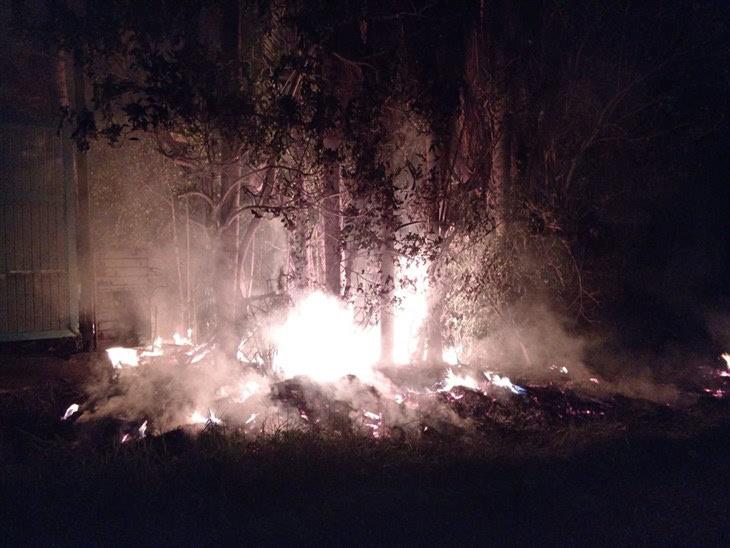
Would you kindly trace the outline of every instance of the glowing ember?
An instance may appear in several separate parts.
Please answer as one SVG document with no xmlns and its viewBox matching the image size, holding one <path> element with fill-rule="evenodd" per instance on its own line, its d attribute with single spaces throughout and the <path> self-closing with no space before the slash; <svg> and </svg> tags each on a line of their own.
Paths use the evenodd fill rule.
<svg viewBox="0 0 730 548">
<path fill-rule="evenodd" d="M 379 414 L 368 411 L 364 411 L 363 413 L 365 417 L 366 417 L 373 420 L 379 420 L 383 417 Z"/>
<path fill-rule="evenodd" d="M 373 437 L 378 438 L 381 436 L 380 430 L 382 423 L 382 414 L 380 414 L 365 410 L 363 413 L 364 417 L 367 419 L 364 423 L 364 426 L 371 429 L 371 433 Z"/>
<path fill-rule="evenodd" d="M 199 362 L 205 358 L 210 352 L 211 348 L 207 346 L 201 349 L 195 349 L 185 354 L 191 356 L 190 364 L 195 364 Z"/>
<path fill-rule="evenodd" d="M 257 413 L 252 413 L 245 422 L 245 423 L 243 424 L 248 425 L 254 422 L 257 416 Z"/>
<path fill-rule="evenodd" d="M 63 421 L 67 420 L 73 415 L 78 412 L 79 408 L 79 404 L 74 403 L 68 407 L 66 411 L 61 419 Z"/>
<path fill-rule="evenodd" d="M 480 389 L 478 382 L 468 375 L 458 375 L 450 368 L 447 372 L 446 377 L 442 383 L 442 387 L 437 390 L 440 392 L 449 392 L 454 388 L 458 386 L 478 390 Z"/>
<path fill-rule="evenodd" d="M 133 348 L 119 347 L 112 347 L 105 350 L 112 364 L 112 367 L 116 369 L 120 369 L 126 366 L 131 367 L 135 367 L 139 366 L 139 355 L 137 349 Z"/>
<path fill-rule="evenodd" d="M 716 389 L 714 390 L 709 388 L 705 388 L 704 391 L 714 397 L 719 399 L 720 398 L 724 398 L 726 395 L 726 391 L 722 389 Z"/>
<path fill-rule="evenodd" d="M 484 372 L 485 377 L 487 378 L 492 385 L 508 389 L 515 394 L 521 395 L 526 393 L 525 389 L 517 385 L 513 384 L 509 378 L 505 376 L 501 376 L 497 374 L 490 372 Z"/>
<path fill-rule="evenodd" d="M 147 429 L 147 421 L 145 420 L 140 427 L 139 426 L 138 433 L 140 438 L 145 438 Z"/>
<path fill-rule="evenodd" d="M 567 367 L 564 366 L 560 368 L 560 373 L 564 374 L 568 374 L 568 370 Z"/>
</svg>

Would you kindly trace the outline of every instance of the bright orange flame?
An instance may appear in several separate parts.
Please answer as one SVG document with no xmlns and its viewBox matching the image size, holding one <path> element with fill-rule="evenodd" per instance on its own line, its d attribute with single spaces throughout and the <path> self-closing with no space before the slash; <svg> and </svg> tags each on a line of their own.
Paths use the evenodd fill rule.
<svg viewBox="0 0 730 548">
<path fill-rule="evenodd" d="M 188 419 L 188 424 L 205 424 L 212 423 L 210 424 L 220 425 L 222 424 L 222 420 L 216 416 L 215 412 L 211 409 L 209 409 L 209 413 L 207 417 L 203 415 L 197 410 L 192 413 Z"/>
<path fill-rule="evenodd" d="M 477 381 L 469 375 L 460 375 L 454 372 L 453 369 L 449 369 L 440 389 L 438 390 L 441 392 L 447 392 L 458 386 L 469 388 L 475 390 L 479 390 L 480 387 Z"/>
<path fill-rule="evenodd" d="M 428 283 L 428 264 L 424 261 L 414 261 L 407 263 L 399 269 L 399 282 L 396 286 L 395 293 L 398 302 L 394 318 L 394 339 L 393 358 L 396 364 L 406 364 L 411 362 L 417 350 L 420 331 L 427 317 L 428 309 L 427 299 Z"/>
<path fill-rule="evenodd" d="M 79 408 L 79 404 L 74 403 L 69 406 L 61 419 L 62 420 L 64 421 L 68 419 L 76 413 L 78 412 Z"/>
<path fill-rule="evenodd" d="M 186 337 L 181 335 L 177 332 L 173 333 L 172 337 L 174 345 L 183 346 L 193 346 L 192 335 L 192 329 L 188 328 Z"/>
<path fill-rule="evenodd" d="M 273 361 L 274 369 L 285 377 L 304 375 L 321 382 L 333 381 L 351 373 L 363 380 L 373 380 L 375 367 L 379 360 L 380 334 L 376 326 L 361 326 L 356 322 L 353 309 L 335 297 L 315 290 L 302 298 L 290 312 L 284 324 L 273 330 L 272 338 L 278 351 Z M 407 279 L 408 283 L 396 285 L 397 304 L 394 321 L 394 361 L 401 364 L 410 363 L 416 352 L 420 332 L 427 315 L 427 275 L 428 265 L 424 262 L 412 261 L 400 271 L 401 280 Z M 456 349 L 445 349 L 444 360 L 455 365 L 458 361 Z"/>
<path fill-rule="evenodd" d="M 725 361 L 726 365 L 726 371 L 722 371 L 719 376 L 726 377 L 730 377 L 730 353 L 723 353 L 721 356 L 724 361 Z"/>
<path fill-rule="evenodd" d="M 372 379 L 374 374 L 373 367 L 379 357 L 379 337 L 376 329 L 359 327 L 354 320 L 354 312 L 336 298 L 321 292 L 312 292 L 297 303 L 284 324 L 273 332 L 273 336 L 277 349 L 277 353 L 274 359 L 274 370 L 287 377 L 304 375 L 316 381 L 323 382 L 333 381 L 352 373 L 363 380 Z"/>
<path fill-rule="evenodd" d="M 120 369 L 126 366 L 131 367 L 135 367 L 139 366 L 139 357 L 137 349 L 133 348 L 117 347 L 113 347 L 105 349 L 114 369 Z"/>
</svg>

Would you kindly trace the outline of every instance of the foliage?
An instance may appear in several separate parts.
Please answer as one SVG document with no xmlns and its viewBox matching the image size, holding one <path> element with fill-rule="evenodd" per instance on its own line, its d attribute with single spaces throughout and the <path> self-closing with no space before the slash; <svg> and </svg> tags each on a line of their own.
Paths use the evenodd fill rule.
<svg viewBox="0 0 730 548">
<path fill-rule="evenodd" d="M 370 315 L 392 297 L 392 284 L 383 260 L 391 246 L 399 262 L 418 257 L 430 261 L 432 319 L 460 336 L 479 336 L 507 317 L 510 311 L 544 299 L 580 323 L 600 317 L 602 298 L 620 288 L 619 247 L 612 240 L 621 225 L 639 222 L 642 205 L 686 167 L 664 144 L 693 146 L 701 127 L 713 131 L 712 112 L 685 106 L 698 74 L 688 81 L 672 77 L 701 63 L 710 71 L 727 57 L 719 5 L 699 7 L 685 1 L 662 9 L 620 1 L 571 4 L 547 0 L 530 6 L 495 0 L 454 5 L 438 0 L 412 2 L 244 1 L 176 2 L 156 0 L 145 10 L 128 0 L 88 4 L 84 12 L 75 12 L 60 1 L 52 1 L 40 30 L 55 46 L 73 52 L 92 84 L 90 111 L 68 112 L 80 147 L 93 137 L 116 143 L 142 131 L 154 137 L 158 151 L 184 170 L 182 195 L 196 203 L 193 216 L 209 237 L 211 254 L 220 248 L 233 249 L 255 231 L 261 218 L 280 218 L 288 231 L 289 276 L 304 285 L 322 282 L 320 248 L 334 238 L 345 269 L 345 296 L 355 295 Z M 325 233 L 323 218 L 338 216 L 337 234 Z M 238 222 L 252 229 L 236 230 L 237 245 L 224 244 Z M 333 165 L 340 191 L 332 191 Z"/>
</svg>

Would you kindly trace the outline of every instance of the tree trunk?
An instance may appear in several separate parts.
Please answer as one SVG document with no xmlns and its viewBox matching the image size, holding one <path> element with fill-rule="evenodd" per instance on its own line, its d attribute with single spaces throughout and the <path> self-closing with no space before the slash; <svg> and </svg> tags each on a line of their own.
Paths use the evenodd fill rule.
<svg viewBox="0 0 730 548">
<path fill-rule="evenodd" d="M 216 321 L 218 343 L 224 354 L 235 356 L 238 340 L 236 325 L 237 304 L 239 300 L 238 282 L 240 247 L 240 223 L 237 215 L 230 224 L 228 221 L 239 201 L 240 192 L 236 190 L 221 206 L 214 246 Z M 220 24 L 220 41 L 222 53 L 236 69 L 240 63 L 240 13 L 238 0 L 230 0 L 223 3 Z M 224 137 L 220 151 L 221 160 L 224 166 L 220 172 L 220 198 L 228 196 L 228 192 L 236 183 L 240 170 L 239 162 L 235 159 L 236 149 L 235 143 Z M 237 78 L 233 78 L 228 84 L 233 91 L 238 85 Z"/>
<path fill-rule="evenodd" d="M 427 297 L 428 309 L 425 329 L 426 344 L 425 361 L 430 364 L 437 364 L 442 362 L 443 350 L 443 342 L 441 329 L 442 301 L 441 291 L 438 278 L 438 264 L 431 263 L 428 268 L 428 282 Z M 449 175 L 450 163 L 450 151 L 447 142 L 443 142 L 439 145 L 434 147 L 434 152 L 430 151 L 431 146 L 427 149 L 426 162 L 431 179 L 433 193 L 429 223 L 429 230 L 433 237 L 442 237 L 441 207 L 444 184 Z"/>
<path fill-rule="evenodd" d="M 496 226 L 496 232 L 498 236 L 506 236 L 511 215 L 511 204 L 510 196 L 512 191 L 511 176 L 513 169 L 511 140 L 509 119 L 510 115 L 510 110 L 503 56 L 498 49 L 495 53 L 495 76 L 492 88 L 492 96 L 491 100 L 493 116 L 492 123 L 493 132 L 492 136 L 490 189 Z"/>
<path fill-rule="evenodd" d="M 394 339 L 394 318 L 395 308 L 394 304 L 395 292 L 395 260 L 392 210 L 388 210 L 384 227 L 383 241 L 380 254 L 380 279 L 381 293 L 380 316 L 380 328 L 381 344 L 380 361 L 385 364 L 393 363 Z"/>
<path fill-rule="evenodd" d="M 181 325 L 178 327 L 185 332 L 190 327 L 185 321 L 185 294 L 183 281 L 180 246 L 178 234 L 178 226 L 175 202 L 176 198 L 175 194 L 171 190 L 170 195 L 171 223 L 173 242 L 173 246 L 178 282 L 178 292 L 180 316 Z"/>
<path fill-rule="evenodd" d="M 340 296 L 341 290 L 341 266 L 342 257 L 340 239 L 341 241 L 340 190 L 340 180 L 339 167 L 336 161 L 331 160 L 327 162 L 325 173 L 325 189 L 326 197 L 323 202 L 324 210 L 323 214 L 325 275 L 325 280 L 328 291 L 334 295 Z"/>
<path fill-rule="evenodd" d="M 91 218 L 88 174 L 86 154 L 75 147 L 74 160 L 74 169 L 76 181 L 77 211 L 77 254 L 79 278 L 79 328 L 83 351 L 90 351 L 96 348 L 95 301 L 95 269 L 93 248 L 91 238 L 90 223 Z M 74 107 L 80 112 L 86 108 L 86 89 L 82 67 L 76 64 L 73 69 L 73 83 Z M 69 107 L 69 84 L 67 76 L 67 62 L 63 55 L 59 55 L 57 63 L 59 98 L 63 107 Z"/>
</svg>

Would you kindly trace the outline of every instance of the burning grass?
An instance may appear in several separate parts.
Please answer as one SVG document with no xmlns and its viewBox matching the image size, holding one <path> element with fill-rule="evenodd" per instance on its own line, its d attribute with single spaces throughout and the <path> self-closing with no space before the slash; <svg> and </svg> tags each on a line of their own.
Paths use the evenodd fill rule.
<svg viewBox="0 0 730 548">
<path fill-rule="evenodd" d="M 5 392 L 0 404 L 1 526 L 9 542 L 69 544 L 206 544 L 216 542 L 287 543 L 504 543 L 527 542 L 720 544 L 728 542 L 728 453 L 723 449 L 730 430 L 729 368 L 706 366 L 685 387 L 659 390 L 653 399 L 570 365 L 547 363 L 540 378 L 509 376 L 484 366 L 447 365 L 383 367 L 361 359 L 350 374 L 349 345 L 327 354 L 323 364 L 316 363 L 316 342 L 299 340 L 310 376 L 279 362 L 270 368 L 255 360 L 230 360 L 217 351 L 215 340 L 195 345 L 190 334 L 137 349 L 120 348 L 88 357 L 83 383 L 48 381 Z M 342 332 L 357 337 L 347 325 Z"/>
<path fill-rule="evenodd" d="M 122 444 L 111 427 L 106 444 L 57 419 L 64 398 L 74 395 L 60 390 L 21 394 L 11 402 L 3 401 L 0 495 L 0 522 L 6 542 L 69 544 L 207 544 L 216 542 L 373 544 L 490 543 L 634 543 L 722 544 L 727 541 L 728 455 L 724 449 L 730 426 L 720 401 L 679 421 L 631 411 L 632 420 L 553 424 L 528 431 L 515 427 L 468 433 L 452 430 L 376 439 L 369 435 L 283 428 L 254 436 L 244 430 L 210 423 L 202 428 L 185 427 Z M 14 408 L 13 427 L 5 420 Z"/>
</svg>

